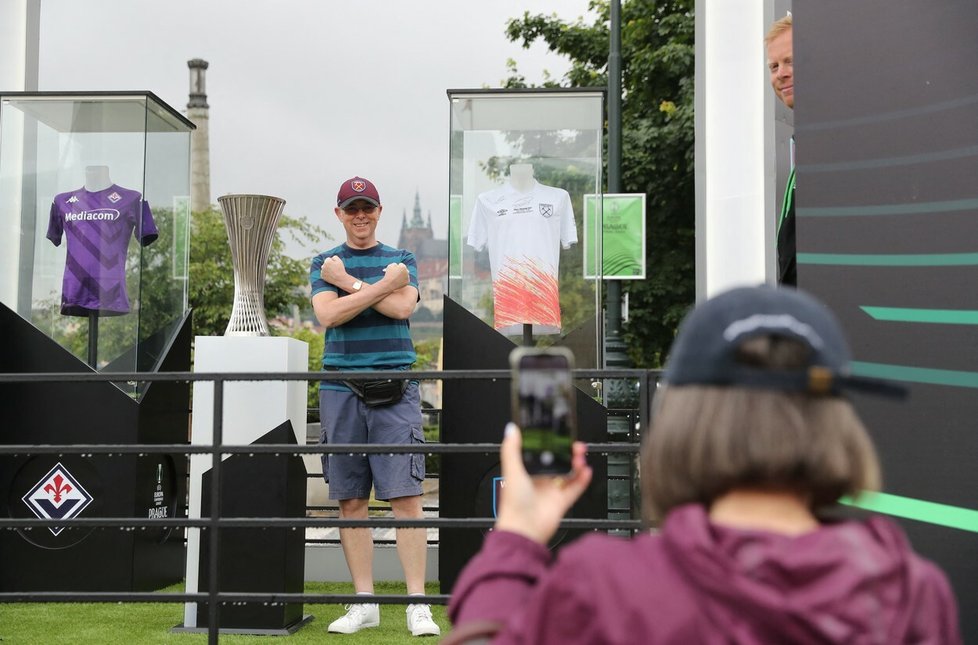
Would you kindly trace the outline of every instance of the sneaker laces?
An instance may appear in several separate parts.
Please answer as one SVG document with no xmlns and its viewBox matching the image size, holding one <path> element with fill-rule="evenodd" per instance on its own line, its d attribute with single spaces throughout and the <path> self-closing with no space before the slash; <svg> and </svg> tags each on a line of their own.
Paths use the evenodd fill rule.
<svg viewBox="0 0 978 645">
<path fill-rule="evenodd" d="M 366 608 L 364 604 L 349 604 L 343 606 L 347 611 L 347 616 L 350 620 L 354 620 L 362 622 L 362 620 L 366 613 Z"/>
<path fill-rule="evenodd" d="M 433 622 L 433 619 L 430 606 L 426 604 L 415 604 L 412 611 L 412 622 L 416 622 L 422 618 Z"/>
</svg>

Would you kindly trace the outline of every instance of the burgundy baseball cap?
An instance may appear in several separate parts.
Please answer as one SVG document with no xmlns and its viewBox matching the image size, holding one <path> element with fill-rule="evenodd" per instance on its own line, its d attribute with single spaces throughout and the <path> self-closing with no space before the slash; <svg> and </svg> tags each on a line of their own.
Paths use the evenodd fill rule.
<svg viewBox="0 0 978 645">
<path fill-rule="evenodd" d="M 344 208 L 353 202 L 359 199 L 366 201 L 376 206 L 380 206 L 380 200 L 378 192 L 374 184 L 370 181 L 358 176 L 352 178 L 343 182 L 340 187 L 337 196 L 337 207 Z"/>
</svg>

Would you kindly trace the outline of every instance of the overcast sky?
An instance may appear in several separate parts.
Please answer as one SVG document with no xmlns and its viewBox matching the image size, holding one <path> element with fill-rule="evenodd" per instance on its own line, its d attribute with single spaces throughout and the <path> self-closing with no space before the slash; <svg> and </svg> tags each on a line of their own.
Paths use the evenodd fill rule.
<svg viewBox="0 0 978 645">
<path fill-rule="evenodd" d="M 186 112 L 189 87 L 188 59 L 201 58 L 209 62 L 206 80 L 210 117 L 211 201 L 226 193 L 266 193 L 286 199 L 285 213 L 307 218 L 326 227 L 338 242 L 345 239 L 332 211 L 339 182 L 357 174 L 376 182 L 385 208 L 378 238 L 395 245 L 404 209 L 410 214 L 417 189 L 425 218 L 431 211 L 436 237 L 447 236 L 449 107 L 446 90 L 498 87 L 507 75 L 506 60 L 515 59 L 529 83 L 543 82 L 545 69 L 558 79 L 569 69 L 568 61 L 538 45 L 527 51 L 505 39 L 505 22 L 524 13 L 554 13 L 571 20 L 588 13 L 586 0 L 171 0 L 42 0 L 39 84 L 41 91 L 149 90 L 180 112 Z"/>
</svg>

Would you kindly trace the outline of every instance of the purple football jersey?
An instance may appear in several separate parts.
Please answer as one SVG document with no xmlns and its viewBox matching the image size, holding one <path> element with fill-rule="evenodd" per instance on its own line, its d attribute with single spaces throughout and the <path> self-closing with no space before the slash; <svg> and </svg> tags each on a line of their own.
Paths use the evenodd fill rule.
<svg viewBox="0 0 978 645">
<path fill-rule="evenodd" d="M 144 247 L 158 238 L 158 232 L 149 207 L 139 192 L 113 185 L 103 190 L 91 193 L 84 188 L 56 195 L 51 208 L 47 238 L 58 247 L 64 234 L 67 242 L 66 261 L 63 282 L 61 313 L 65 315 L 84 316 L 94 313 L 104 316 L 127 314 L 130 308 L 126 287 L 126 264 L 129 238 L 132 234 Z"/>
</svg>

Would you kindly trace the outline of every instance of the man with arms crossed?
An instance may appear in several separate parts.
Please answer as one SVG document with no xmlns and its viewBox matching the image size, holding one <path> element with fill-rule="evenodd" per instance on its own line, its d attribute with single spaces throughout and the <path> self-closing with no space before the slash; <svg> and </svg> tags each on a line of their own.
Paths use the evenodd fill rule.
<svg viewBox="0 0 978 645">
<path fill-rule="evenodd" d="M 318 321 L 326 327 L 323 366 L 325 370 L 406 370 L 417 360 L 407 322 L 418 301 L 417 263 L 412 253 L 379 243 L 375 235 L 382 208 L 377 188 L 367 179 L 355 177 L 341 184 L 334 212 L 346 231 L 346 242 L 314 258 L 310 274 L 313 308 Z M 329 498 L 338 500 L 341 518 L 367 519 L 371 487 L 377 499 L 390 502 L 395 518 L 422 518 L 422 485 L 425 475 L 423 454 L 323 455 L 323 473 L 329 487 Z M 320 390 L 321 442 L 333 444 L 361 443 L 400 444 L 423 443 L 418 382 L 408 381 L 400 400 L 384 405 L 371 406 L 341 381 L 322 381 Z M 342 547 L 357 595 L 373 595 L 373 542 L 370 528 L 345 528 L 340 531 Z M 426 559 L 426 529 L 396 529 L 397 550 L 410 595 L 423 595 Z M 379 625 L 380 609 L 376 603 L 348 604 L 346 614 L 329 624 L 328 632 L 351 633 Z M 426 603 L 407 606 L 407 628 L 416 636 L 440 634 Z"/>
<path fill-rule="evenodd" d="M 791 110 L 794 106 L 793 79 L 793 35 L 792 18 L 790 14 L 773 23 L 765 38 L 767 61 L 772 86 L 778 99 Z M 797 286 L 794 197 L 795 193 L 795 170 L 792 165 L 777 222 L 777 240 L 778 284 Z"/>
</svg>

